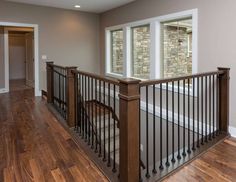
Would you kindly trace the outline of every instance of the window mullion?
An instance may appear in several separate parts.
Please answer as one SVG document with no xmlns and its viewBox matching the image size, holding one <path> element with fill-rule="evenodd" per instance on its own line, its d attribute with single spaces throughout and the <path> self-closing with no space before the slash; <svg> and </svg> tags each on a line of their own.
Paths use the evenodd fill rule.
<svg viewBox="0 0 236 182">
<path fill-rule="evenodd" d="M 155 21 L 153 22 L 151 22 L 150 27 L 151 44 L 150 47 L 150 78 L 153 79 L 160 78 L 160 44 L 160 23 Z"/>
<path fill-rule="evenodd" d="M 131 77 L 131 31 L 130 27 L 125 27 L 123 28 L 124 36 L 124 42 L 123 40 L 124 46 L 122 47 L 124 47 L 123 51 L 124 59 L 124 63 L 123 61 L 124 67 L 124 74 L 123 72 L 124 77 Z"/>
</svg>

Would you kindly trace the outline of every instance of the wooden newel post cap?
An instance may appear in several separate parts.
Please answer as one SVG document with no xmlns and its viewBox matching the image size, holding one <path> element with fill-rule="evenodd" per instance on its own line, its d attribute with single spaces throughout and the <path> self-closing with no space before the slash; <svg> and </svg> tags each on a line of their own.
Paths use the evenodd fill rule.
<svg viewBox="0 0 236 182">
<path fill-rule="evenodd" d="M 225 71 L 229 71 L 230 69 L 231 68 L 219 67 L 218 66 L 218 70 Z"/>
<path fill-rule="evenodd" d="M 138 84 L 142 81 L 141 80 L 130 78 L 126 78 L 122 79 L 119 79 L 119 83 L 124 84 Z"/>
<path fill-rule="evenodd" d="M 223 71 L 224 73 L 223 75 L 222 73 L 223 79 L 228 79 L 229 81 L 230 77 L 230 68 L 218 67 L 219 72 L 220 71 Z"/>
<path fill-rule="evenodd" d="M 67 70 L 76 70 L 78 68 L 74 66 L 71 67 L 66 67 Z"/>
<path fill-rule="evenodd" d="M 47 61 L 46 64 L 53 64 L 55 62 L 51 61 Z"/>
</svg>

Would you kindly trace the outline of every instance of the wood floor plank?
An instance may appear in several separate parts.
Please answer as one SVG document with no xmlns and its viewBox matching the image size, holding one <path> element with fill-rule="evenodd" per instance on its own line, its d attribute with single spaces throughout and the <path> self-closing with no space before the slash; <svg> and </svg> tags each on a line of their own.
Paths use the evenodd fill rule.
<svg viewBox="0 0 236 182">
<path fill-rule="evenodd" d="M 81 182 L 86 182 L 86 180 L 82 173 L 80 171 L 77 166 L 74 166 L 69 169 L 69 170 L 72 175 L 74 179 L 74 180 L 79 179 L 80 179 Z"/>
<path fill-rule="evenodd" d="M 0 167 L 0 181 L 9 182 L 45 182 L 58 182 L 62 181 L 71 182 L 80 182 L 82 178 L 86 181 L 99 181 L 106 182 L 108 180 L 100 171 L 90 159 L 72 139 L 70 134 L 66 131 L 47 108 L 47 102 L 41 98 L 34 98 L 32 89 L 20 90 L 0 95 Z"/>
<path fill-rule="evenodd" d="M 56 169 L 51 171 L 52 174 L 56 182 L 66 182 L 66 181 L 60 169 L 58 168 Z"/>
<path fill-rule="evenodd" d="M 12 171 L 10 168 L 4 168 L 3 174 L 4 178 L 4 182 L 11 182 L 15 181 L 13 172 Z"/>
<path fill-rule="evenodd" d="M 177 181 L 186 182 L 197 182 L 201 181 L 206 182 L 210 181 L 215 182 L 232 182 L 236 181 L 236 139 L 232 138 L 228 138 L 213 147 L 204 154 L 187 165 L 178 171 L 162 181 L 169 182 L 179 182 Z"/>
<path fill-rule="evenodd" d="M 29 161 L 31 169 L 33 174 L 33 178 L 34 182 L 45 182 L 45 179 L 43 174 L 40 168 L 40 167 L 34 159 L 32 159 Z"/>
</svg>

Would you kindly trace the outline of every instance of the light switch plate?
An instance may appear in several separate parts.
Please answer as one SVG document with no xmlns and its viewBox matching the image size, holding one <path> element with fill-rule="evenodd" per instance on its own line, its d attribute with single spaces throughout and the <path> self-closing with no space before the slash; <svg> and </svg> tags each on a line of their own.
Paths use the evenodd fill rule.
<svg viewBox="0 0 236 182">
<path fill-rule="evenodd" d="M 141 143 L 140 148 L 140 149 L 143 153 L 143 145 Z"/>
<path fill-rule="evenodd" d="M 42 59 L 45 60 L 47 60 L 47 55 L 42 55 Z"/>
</svg>

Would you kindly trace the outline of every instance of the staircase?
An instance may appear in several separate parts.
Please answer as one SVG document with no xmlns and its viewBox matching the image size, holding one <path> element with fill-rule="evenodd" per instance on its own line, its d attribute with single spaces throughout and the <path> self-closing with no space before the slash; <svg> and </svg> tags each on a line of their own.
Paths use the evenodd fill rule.
<svg viewBox="0 0 236 182">
<path fill-rule="evenodd" d="M 116 166 L 117 165 L 119 165 L 119 122 L 118 118 L 112 108 L 99 102 L 95 100 L 90 100 L 92 101 L 86 101 L 86 109 L 83 108 L 83 111 L 90 125 L 90 133 L 93 133 L 94 137 L 94 141 L 96 144 L 96 136 L 97 138 L 97 142 L 98 152 L 101 145 L 101 153 L 105 154 L 103 153 L 105 148 L 105 153 L 106 158 L 103 158 L 107 160 L 108 160 L 108 156 L 110 152 L 110 160 L 113 161 L 115 157 Z"/>
</svg>

